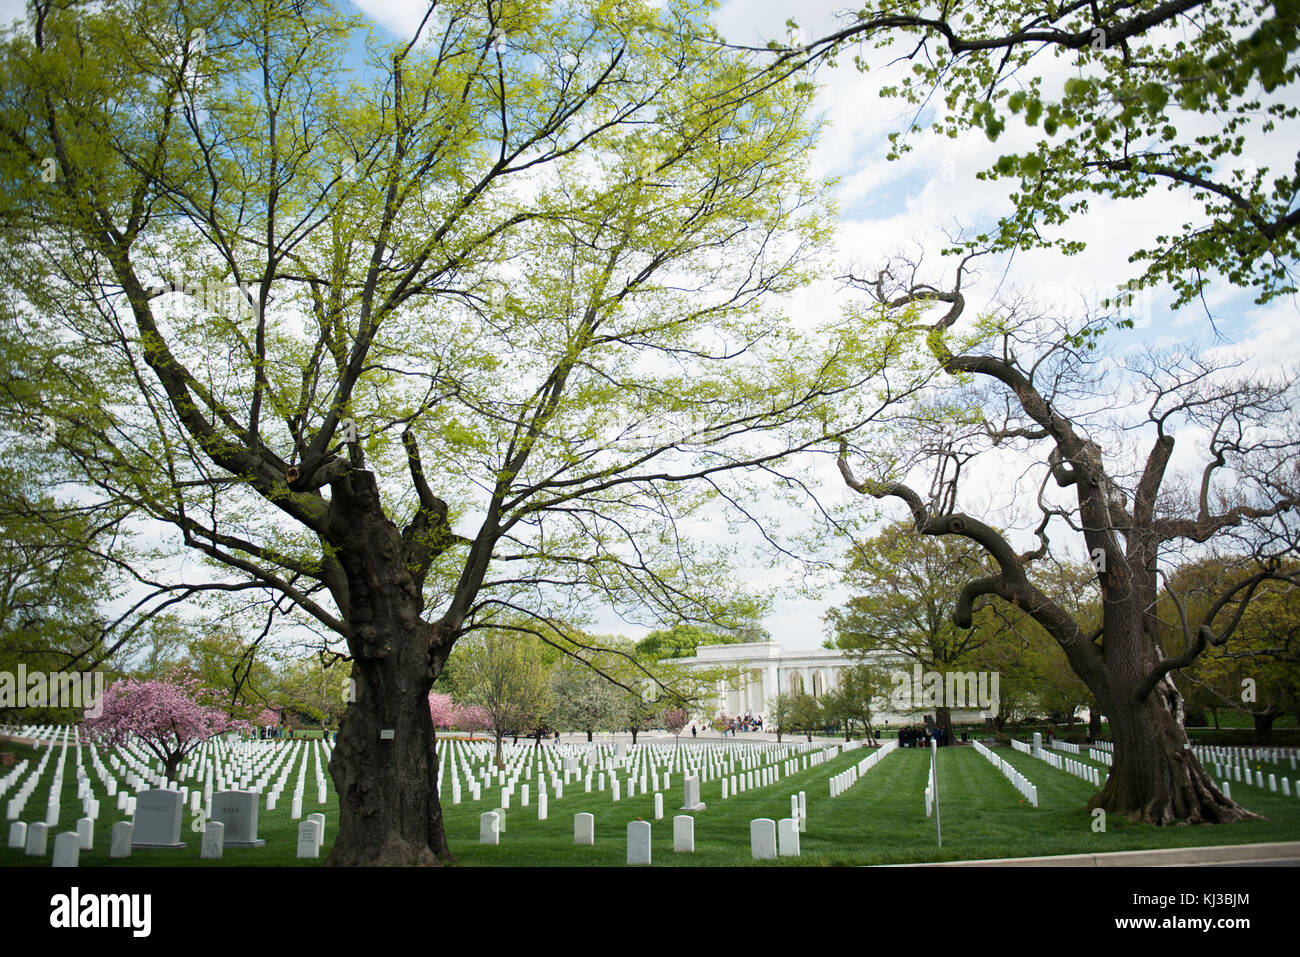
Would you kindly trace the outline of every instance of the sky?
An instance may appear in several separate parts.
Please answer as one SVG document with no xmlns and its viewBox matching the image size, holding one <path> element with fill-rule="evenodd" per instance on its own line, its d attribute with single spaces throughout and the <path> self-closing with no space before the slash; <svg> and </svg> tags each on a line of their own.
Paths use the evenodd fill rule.
<svg viewBox="0 0 1300 957">
<path fill-rule="evenodd" d="M 897 162 L 886 160 L 887 135 L 908 125 L 912 109 L 902 101 L 881 99 L 876 91 L 899 76 L 896 70 L 880 69 L 864 75 L 849 63 L 819 70 L 816 108 L 826 123 L 813 154 L 817 171 L 839 180 L 833 192 L 841 210 L 837 229 L 834 273 L 791 298 L 784 308 L 800 322 L 816 323 L 836 315 L 847 293 L 833 278 L 851 268 L 866 272 L 897 250 L 925 250 L 936 281 L 949 281 L 952 266 L 932 252 L 946 243 L 946 231 L 987 226 L 1007 209 L 1007 181 L 978 182 L 973 174 L 1003 155 L 1033 142 L 1029 132 L 1011 123 L 999 142 L 990 143 L 981 130 L 956 141 L 920 133 L 913 152 Z M 1018 289 L 1045 306 L 1072 310 L 1110 294 L 1118 283 L 1135 274 L 1127 258 L 1146 239 L 1196 217 L 1187 193 L 1158 190 L 1140 201 L 1095 201 L 1088 213 L 1068 223 L 1069 235 L 1086 242 L 1086 252 L 1068 259 L 1055 252 L 1022 253 L 990 265 L 966 288 L 972 313 L 997 296 Z M 1237 349 L 1260 367 L 1300 366 L 1300 326 L 1294 299 L 1281 299 L 1261 308 L 1247 294 L 1216 286 L 1206 299 L 1214 324 L 1200 305 L 1173 312 L 1167 290 L 1143 299 L 1135 327 L 1116 340 L 1121 350 L 1195 342 L 1222 350 Z M 786 19 L 797 18 L 804 41 L 834 30 L 842 3 L 808 0 L 796 4 L 777 0 L 732 0 L 719 8 L 715 21 L 728 41 L 762 47 L 769 39 L 787 39 Z M 819 647 L 827 637 L 821 618 L 827 609 L 846 600 L 847 593 L 831 581 L 819 595 L 783 596 L 763 623 L 775 640 L 791 650 Z M 980 504 L 1013 525 L 1025 520 L 1016 503 L 1024 462 L 999 460 L 976 469 L 972 478 L 990 490 Z M 407 36 L 426 11 L 422 0 L 356 0 L 355 6 L 396 36 Z M 1295 159 L 1293 138 L 1278 135 L 1252 145 L 1240 161 L 1288 168 Z M 799 577 L 794 567 L 767 568 L 765 556 L 748 574 L 749 582 L 788 589 Z M 830 501 L 844 502 L 852 498 L 828 460 L 820 474 Z M 645 632 L 606 612 L 599 615 L 597 630 L 639 636 Z M 1047 63 L 1048 90 L 1057 89 L 1069 75 L 1063 60 Z M 0 23 L 22 13 L 23 2 L 0 0 Z M 1179 447 L 1175 468 L 1194 465 L 1195 442 Z"/>
</svg>

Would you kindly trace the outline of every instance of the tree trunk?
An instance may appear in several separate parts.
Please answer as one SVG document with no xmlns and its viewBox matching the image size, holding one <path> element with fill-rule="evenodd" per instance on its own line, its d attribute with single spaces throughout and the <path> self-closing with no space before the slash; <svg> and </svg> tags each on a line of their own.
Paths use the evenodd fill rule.
<svg viewBox="0 0 1300 957">
<path fill-rule="evenodd" d="M 632 743 L 634 746 L 637 742 L 638 729 L 635 727 L 631 729 Z"/>
<path fill-rule="evenodd" d="M 334 866 L 396 866 L 429 865 L 450 860 L 437 793 L 437 762 L 435 735 L 427 697 L 448 653 L 430 654 L 431 627 L 421 620 L 422 598 L 404 563 L 401 536 L 381 510 L 373 474 L 355 469 L 347 481 L 334 483 L 330 537 L 347 582 L 346 609 L 355 693 L 342 718 L 330 770 L 340 802 L 339 828 L 327 864 Z"/>
<path fill-rule="evenodd" d="M 1220 730 L 1220 726 L 1217 712 L 1217 708 L 1211 706 L 1210 711 L 1214 723 L 1214 727 L 1216 731 Z"/>
<path fill-rule="evenodd" d="M 1226 798 L 1192 753 L 1182 720 L 1182 699 L 1168 680 L 1160 682 L 1141 704 L 1133 701 L 1131 694 L 1105 705 L 1114 744 L 1114 761 L 1104 788 L 1089 801 L 1089 809 L 1102 808 L 1109 813 L 1121 814 L 1135 821 L 1160 825 L 1183 823 L 1221 823 L 1259 818 Z"/>
<path fill-rule="evenodd" d="M 502 769 L 505 765 L 503 758 L 503 744 L 504 732 L 495 734 L 495 766 Z"/>
<path fill-rule="evenodd" d="M 946 732 L 946 736 L 939 736 L 940 745 L 953 741 L 951 711 L 950 707 L 945 706 L 936 708 L 936 730 L 940 732 Z"/>
<path fill-rule="evenodd" d="M 1152 613 L 1157 593 L 1153 574 L 1128 575 L 1128 568 L 1111 568 L 1103 593 L 1117 596 L 1103 603 L 1103 642 L 1104 668 L 1091 675 L 1080 674 L 1109 719 L 1115 760 L 1104 788 L 1089 801 L 1089 809 L 1099 808 L 1140 822 L 1162 825 L 1181 823 L 1220 823 L 1259 818 L 1224 796 L 1192 752 L 1184 724 L 1184 702 L 1169 673 L 1160 678 L 1139 702 L 1139 695 L 1155 663 L 1165 655 L 1156 639 L 1158 624 Z M 1142 561 L 1133 565 L 1145 570 Z"/>
<path fill-rule="evenodd" d="M 1252 715 L 1256 739 L 1262 741 L 1268 739 L 1272 732 L 1272 728 L 1275 720 L 1279 714 L 1279 710 L 1271 708 L 1263 712 L 1253 712 Z"/>
<path fill-rule="evenodd" d="M 1100 707 L 1094 702 L 1090 710 L 1090 715 L 1088 729 L 1088 735 L 1091 740 L 1099 740 L 1102 732 L 1101 725 L 1101 714 Z"/>
<path fill-rule="evenodd" d="M 587 743 L 591 743 L 593 739 L 593 732 L 589 728 L 586 732 Z"/>
</svg>

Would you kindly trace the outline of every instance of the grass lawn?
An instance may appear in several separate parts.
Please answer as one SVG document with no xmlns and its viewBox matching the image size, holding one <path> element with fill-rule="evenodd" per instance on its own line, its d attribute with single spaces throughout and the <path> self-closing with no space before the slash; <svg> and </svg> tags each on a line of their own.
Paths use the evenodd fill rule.
<svg viewBox="0 0 1300 957">
<path fill-rule="evenodd" d="M 551 793 L 548 821 L 537 821 L 536 795 L 530 807 L 520 807 L 517 790 L 499 846 L 479 845 L 479 813 L 499 807 L 499 788 L 485 787 L 481 800 L 452 805 L 449 785 L 444 782 L 443 807 L 448 840 L 459 866 L 622 866 L 625 862 L 625 824 L 640 817 L 653 823 L 652 854 L 654 866 L 730 866 L 851 865 L 1062 854 L 1205 845 L 1300 840 L 1300 798 L 1233 782 L 1233 797 L 1268 820 L 1213 827 L 1156 828 L 1109 817 L 1104 832 L 1095 832 L 1085 805 L 1094 788 L 1082 780 L 1007 747 L 996 750 L 1038 787 L 1040 808 L 1032 808 L 993 766 L 971 748 L 952 747 L 939 751 L 939 782 L 944 846 L 936 847 L 935 822 L 925 816 L 923 794 L 928 772 L 929 752 L 905 749 L 890 754 L 840 797 L 829 797 L 828 778 L 860 761 L 867 752 L 857 749 L 766 786 L 721 801 L 719 780 L 705 781 L 701 792 L 708 809 L 695 813 L 695 854 L 674 854 L 672 818 L 683 801 L 683 774 L 674 771 L 671 790 L 664 792 L 665 819 L 653 821 L 653 794 L 612 801 L 610 791 L 585 793 L 580 782 L 570 783 L 559 800 Z M 262 798 L 258 834 L 268 842 L 264 848 L 227 848 L 221 861 L 199 861 L 200 835 L 190 830 L 192 818 L 187 810 L 181 827 L 185 850 L 136 850 L 126 859 L 109 858 L 111 823 L 124 817 L 92 771 L 91 780 L 102 807 L 92 850 L 80 853 L 82 866 L 319 866 L 321 862 L 296 859 L 297 822 L 290 818 L 291 789 L 282 794 L 276 810 L 267 812 Z M 752 819 L 789 817 L 791 794 L 806 791 L 809 829 L 801 836 L 801 858 L 758 863 L 749 858 L 749 824 Z M 52 829 L 46 857 L 29 859 L 20 850 L 0 849 L 3 866 L 48 866 L 55 832 L 74 829 L 80 812 L 71 753 L 65 765 L 61 822 Z M 325 804 L 317 805 L 313 773 L 308 773 L 303 815 L 319 811 L 327 815 L 325 853 L 338 830 L 338 803 L 330 785 Z M 573 845 L 573 814 L 586 811 L 595 814 L 595 846 Z M 24 809 L 24 820 L 38 819 L 57 759 L 57 752 Z M 6 743 L 4 749 L 35 759 L 36 749 Z M 1262 769 L 1298 780 L 1288 765 Z"/>
</svg>

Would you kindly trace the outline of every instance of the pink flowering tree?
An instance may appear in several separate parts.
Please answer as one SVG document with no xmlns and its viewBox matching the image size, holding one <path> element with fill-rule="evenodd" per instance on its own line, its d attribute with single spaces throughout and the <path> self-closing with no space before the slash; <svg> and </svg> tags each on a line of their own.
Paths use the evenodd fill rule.
<svg viewBox="0 0 1300 957">
<path fill-rule="evenodd" d="M 451 696 L 434 692 L 429 694 L 429 702 L 432 721 L 436 728 L 455 728 L 468 731 L 481 730 L 491 727 L 491 720 L 484 708 L 476 706 L 466 706 L 454 702 Z"/>
<path fill-rule="evenodd" d="M 456 711 L 456 726 L 463 730 L 471 731 L 488 730 L 493 726 L 491 717 L 485 708 L 475 705 L 466 706 L 458 705 Z"/>
<path fill-rule="evenodd" d="M 164 763 L 166 777 L 172 781 L 183 758 L 206 740 L 224 732 L 250 729 L 248 722 L 232 718 L 221 708 L 204 702 L 204 693 L 195 678 L 164 681 L 118 680 L 105 691 L 102 715 L 87 720 L 83 726 L 88 735 L 109 744 L 119 744 L 134 734 Z"/>
<path fill-rule="evenodd" d="M 255 727 L 274 727 L 279 725 L 281 718 L 281 714 L 279 710 L 270 708 L 265 708 L 251 721 Z"/>
<path fill-rule="evenodd" d="M 669 708 L 662 712 L 661 718 L 664 728 L 678 737 L 689 720 L 689 714 L 684 708 Z"/>
<path fill-rule="evenodd" d="M 456 716 L 457 707 L 449 695 L 433 692 L 428 695 L 432 722 L 435 728 L 448 728 L 457 725 Z"/>
</svg>

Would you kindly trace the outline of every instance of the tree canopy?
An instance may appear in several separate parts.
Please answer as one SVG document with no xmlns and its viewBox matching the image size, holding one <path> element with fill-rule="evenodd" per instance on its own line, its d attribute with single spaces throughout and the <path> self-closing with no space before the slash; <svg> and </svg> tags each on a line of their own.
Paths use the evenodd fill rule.
<svg viewBox="0 0 1300 957">
<path fill-rule="evenodd" d="M 1072 218 L 1100 200 L 1132 201 L 1164 188 L 1190 197 L 1198 214 L 1190 221 L 1162 223 L 1151 245 L 1131 250 L 1135 273 L 1115 286 L 1127 292 L 1163 285 L 1172 288 L 1176 306 L 1199 300 L 1217 278 L 1249 291 L 1260 304 L 1295 292 L 1300 151 L 1270 166 L 1262 147 L 1266 137 L 1295 137 L 1296 104 L 1290 90 L 1297 78 L 1300 9 L 1293 0 L 1151 0 L 1105 4 L 1075 2 L 1046 6 L 1026 0 L 966 0 L 938 8 L 912 0 L 887 0 L 846 15 L 842 27 L 806 44 L 769 43 L 778 55 L 771 68 L 778 75 L 851 54 L 859 69 L 877 68 L 881 51 L 908 68 L 881 90 L 917 108 L 909 126 L 891 133 L 892 157 L 917 148 L 923 127 L 950 139 L 975 128 L 996 141 L 1011 128 L 1042 133 L 1037 141 L 1002 156 L 978 177 L 1009 180 L 1014 186 L 1010 208 L 991 229 L 974 228 L 960 249 L 1006 251 L 1047 247 L 1072 255 L 1084 247 L 1070 227 Z"/>
</svg>

